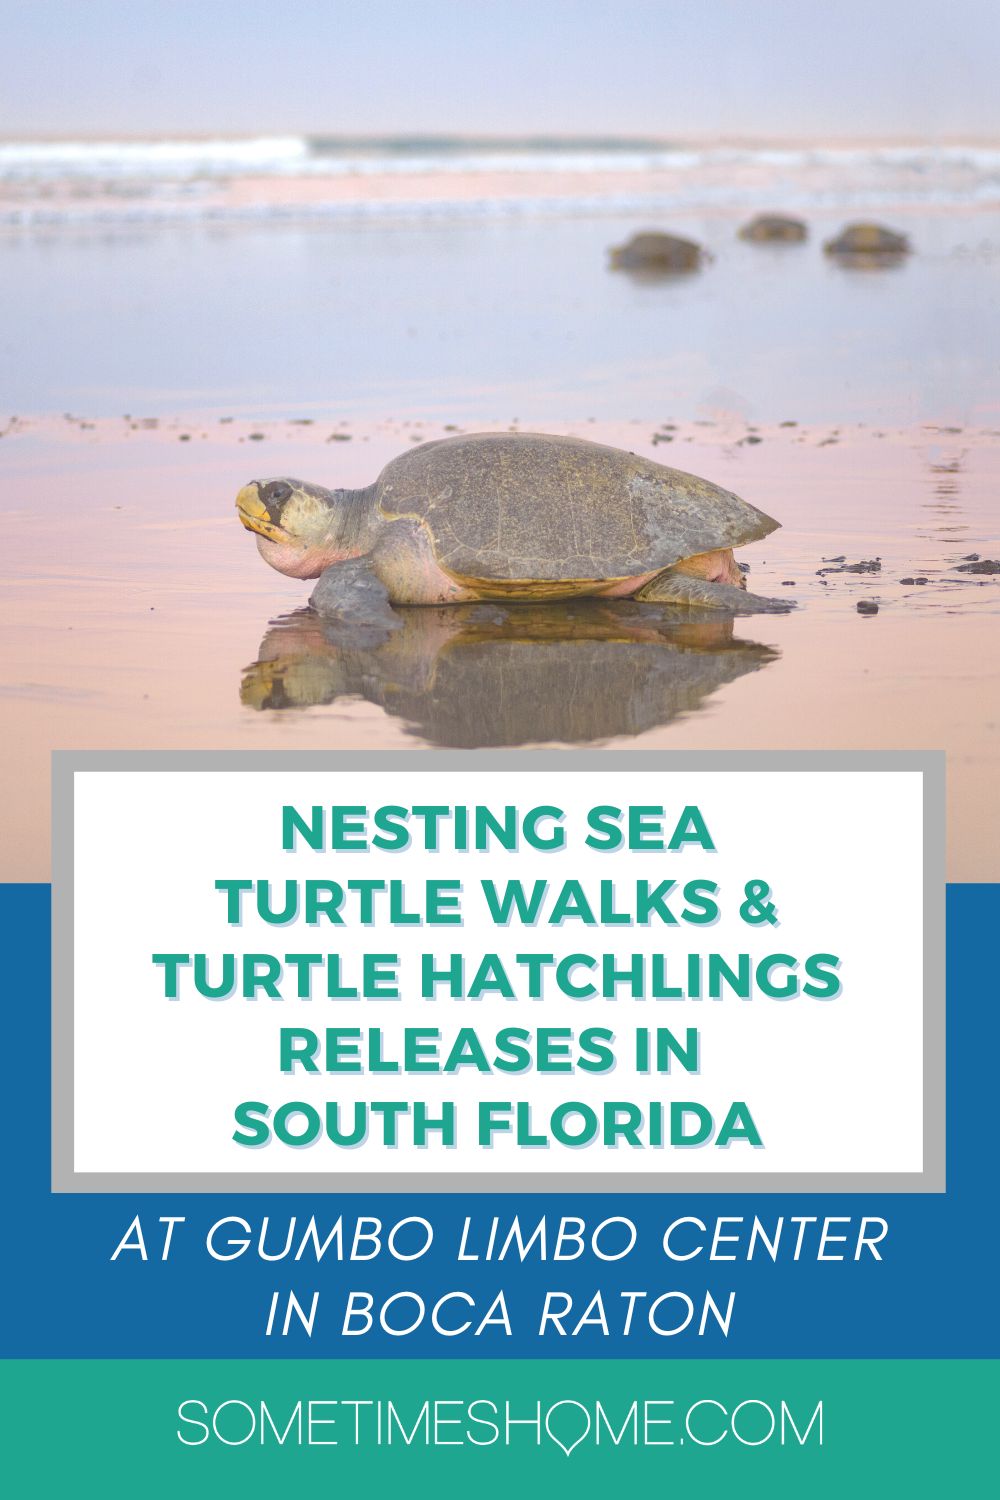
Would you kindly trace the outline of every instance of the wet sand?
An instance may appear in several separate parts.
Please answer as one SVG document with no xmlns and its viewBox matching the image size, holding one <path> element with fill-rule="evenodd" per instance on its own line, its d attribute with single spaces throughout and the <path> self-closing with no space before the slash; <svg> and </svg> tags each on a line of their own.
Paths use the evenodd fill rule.
<svg viewBox="0 0 1000 1500">
<path fill-rule="evenodd" d="M 725 621 L 630 605 L 494 611 L 411 611 L 396 639 L 359 648 L 302 614 L 309 588 L 268 570 L 234 517 L 233 496 L 247 478 L 287 473 L 334 485 L 367 484 L 393 454 L 451 430 L 441 422 L 227 421 L 203 415 L 189 422 L 145 419 L 21 419 L 4 428 L 0 440 L 5 547 L 0 615 L 5 642 L 0 682 L 4 721 L 0 880 L 48 878 L 49 752 L 54 748 L 413 748 L 461 744 L 593 744 L 629 748 L 944 748 L 949 754 L 949 879 L 996 880 L 1000 866 L 1000 576 L 958 571 L 967 556 L 1000 557 L 1000 431 L 926 426 L 907 430 L 701 423 L 576 423 L 554 429 L 626 447 L 718 481 L 783 521 L 783 530 L 742 552 L 754 591 L 787 596 L 801 605 L 792 614 Z M 878 830 L 858 830 L 868 848 Z"/>
<path fill-rule="evenodd" d="M 0 231 L 0 286 L 16 290 L 5 306 L 0 367 L 0 423 L 10 414 L 75 412 L 92 416 L 203 411 L 254 419 L 327 415 L 370 423 L 387 415 L 482 423 L 516 417 L 542 427 L 590 416 L 613 424 L 627 418 L 691 420 L 734 413 L 746 421 L 864 422 L 913 427 L 924 421 L 1000 428 L 995 349 L 1000 345 L 1000 211 L 996 203 L 872 208 L 834 201 L 800 211 L 782 193 L 753 195 L 746 207 L 677 207 L 648 195 L 520 200 L 461 198 L 472 186 L 457 175 L 451 207 L 419 196 L 408 214 L 364 216 L 366 180 L 353 200 L 317 203 L 330 218 L 303 219 L 275 204 L 273 218 L 172 223 L 83 221 Z M 667 229 L 703 244 L 712 256 L 697 273 L 655 279 L 609 269 L 609 250 L 643 227 Z M 849 218 L 874 215 L 911 237 L 915 252 L 901 262 L 864 268 L 835 262 L 821 247 Z M 751 210 L 783 207 L 806 213 L 810 237 L 803 245 L 748 245 L 736 232 Z"/>
</svg>

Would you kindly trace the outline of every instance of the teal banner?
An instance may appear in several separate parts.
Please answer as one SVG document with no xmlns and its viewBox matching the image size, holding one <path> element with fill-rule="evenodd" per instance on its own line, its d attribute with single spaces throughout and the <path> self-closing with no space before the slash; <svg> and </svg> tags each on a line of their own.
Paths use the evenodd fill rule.
<svg viewBox="0 0 1000 1500">
<path fill-rule="evenodd" d="M 789 1496 L 987 1494 L 995 1481 L 994 1416 L 1000 1391 L 998 1361 L 637 1360 L 555 1361 L 420 1360 L 416 1361 L 79 1361 L 6 1361 L 0 1367 L 7 1432 L 5 1470 L 12 1496 L 72 1494 L 82 1474 L 105 1498 L 293 1494 L 297 1485 L 321 1486 L 312 1493 L 411 1494 L 540 1495 L 557 1482 L 573 1497 L 602 1496 L 638 1485 L 642 1494 Z"/>
</svg>

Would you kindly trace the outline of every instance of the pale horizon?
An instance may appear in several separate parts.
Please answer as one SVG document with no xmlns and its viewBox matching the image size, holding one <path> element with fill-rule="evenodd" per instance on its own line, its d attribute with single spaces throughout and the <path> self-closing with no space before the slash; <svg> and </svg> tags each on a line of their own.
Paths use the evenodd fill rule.
<svg viewBox="0 0 1000 1500">
<path fill-rule="evenodd" d="M 706 148 L 765 149 L 775 147 L 828 148 L 879 147 L 1000 147 L 1000 126 L 992 133 L 891 133 L 766 134 L 757 132 L 689 135 L 678 134 L 662 135 L 632 133 L 553 131 L 525 132 L 477 132 L 434 130 L 379 130 L 351 133 L 315 128 L 304 130 L 265 127 L 255 130 L 187 130 L 66 132 L 0 133 L 0 145 L 191 143 L 285 139 L 305 139 L 349 147 L 415 141 L 433 144 L 495 145 L 526 147 L 541 143 L 665 149 L 684 148 Z"/>
<path fill-rule="evenodd" d="M 6 67 L 0 110 L 0 138 L 11 140 L 212 138 L 270 135 L 524 137 L 636 137 L 666 141 L 963 141 L 998 138 L 994 63 L 1000 54 L 1000 8 L 989 0 L 956 0 L 946 9 L 927 0 L 843 0 L 834 8 L 801 0 L 705 0 L 699 5 L 666 0 L 514 0 L 492 7 L 449 0 L 286 0 L 278 7 L 260 0 L 171 0 L 90 0 L 86 6 L 65 0 L 36 5 L 0 0 Z"/>
</svg>

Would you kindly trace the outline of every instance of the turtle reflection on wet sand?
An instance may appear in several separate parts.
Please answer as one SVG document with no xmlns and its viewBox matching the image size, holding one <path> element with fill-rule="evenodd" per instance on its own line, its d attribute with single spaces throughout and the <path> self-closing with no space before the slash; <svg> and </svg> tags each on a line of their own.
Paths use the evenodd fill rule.
<svg viewBox="0 0 1000 1500">
<path fill-rule="evenodd" d="M 732 549 L 771 534 L 780 524 L 734 494 L 709 481 L 622 450 L 576 438 L 534 433 L 479 433 L 430 442 L 392 459 L 370 487 L 335 491 L 288 477 L 255 481 L 241 488 L 236 502 L 240 523 L 254 534 L 263 560 L 290 577 L 319 580 L 309 600 L 314 610 L 328 618 L 396 628 L 393 605 L 428 606 L 488 600 L 537 603 L 577 597 L 630 598 L 684 608 L 708 606 L 735 614 L 787 611 L 790 602 L 750 595 Z"/>
<path fill-rule="evenodd" d="M 715 690 L 778 659 L 779 652 L 766 645 L 733 638 L 733 620 L 706 609 L 679 621 L 675 610 L 656 605 L 582 600 L 547 606 L 485 604 L 400 611 L 400 628 L 360 633 L 304 609 L 274 623 L 262 640 L 257 661 L 244 671 L 240 701 L 250 709 L 278 711 L 313 708 L 349 698 L 367 700 L 433 744 L 465 748 L 545 742 L 581 743 L 639 734 L 699 709 Z"/>
</svg>

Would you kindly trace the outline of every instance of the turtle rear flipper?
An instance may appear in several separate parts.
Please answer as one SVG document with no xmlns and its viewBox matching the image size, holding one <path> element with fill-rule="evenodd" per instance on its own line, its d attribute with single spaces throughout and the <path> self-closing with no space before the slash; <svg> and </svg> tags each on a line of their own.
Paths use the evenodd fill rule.
<svg viewBox="0 0 1000 1500">
<path fill-rule="evenodd" d="M 707 580 L 679 572 L 663 571 L 634 596 L 638 601 L 674 604 L 681 606 L 717 608 L 735 615 L 748 615 L 760 613 L 787 613 L 796 606 L 790 601 L 754 595 L 732 584 Z"/>
</svg>

